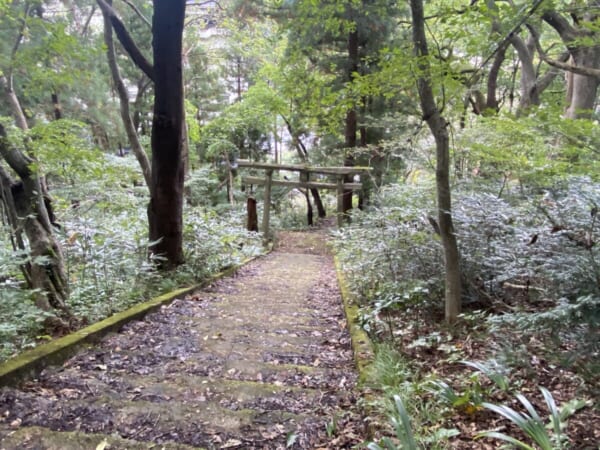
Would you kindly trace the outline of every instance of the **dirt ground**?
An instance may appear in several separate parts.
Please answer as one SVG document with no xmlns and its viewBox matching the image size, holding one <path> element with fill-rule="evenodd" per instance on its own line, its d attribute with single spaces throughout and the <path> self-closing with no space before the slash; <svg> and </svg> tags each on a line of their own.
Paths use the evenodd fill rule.
<svg viewBox="0 0 600 450">
<path fill-rule="evenodd" d="M 180 449 L 195 448 L 220 449 L 349 448 L 363 440 L 360 417 L 357 412 L 355 387 L 356 375 L 333 265 L 322 233 L 281 233 L 274 251 L 242 268 L 234 277 L 226 278 L 185 298 L 178 299 L 142 320 L 129 323 L 118 333 L 109 335 L 100 343 L 68 360 L 63 366 L 46 369 L 36 380 L 24 382 L 17 388 L 3 388 L 0 392 L 0 449 Z"/>
</svg>

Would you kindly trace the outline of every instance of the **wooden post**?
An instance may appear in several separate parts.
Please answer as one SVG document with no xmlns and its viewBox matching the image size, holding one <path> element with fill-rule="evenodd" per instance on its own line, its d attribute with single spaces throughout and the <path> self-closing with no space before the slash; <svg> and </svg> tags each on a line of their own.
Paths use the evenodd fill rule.
<svg viewBox="0 0 600 450">
<path fill-rule="evenodd" d="M 247 198 L 247 230 L 253 232 L 258 232 L 257 204 L 256 199 L 251 196 Z"/>
<path fill-rule="evenodd" d="M 344 175 L 338 175 L 337 180 L 337 225 L 339 229 L 343 226 L 344 216 L 344 207 L 343 203 L 344 193 Z"/>
<path fill-rule="evenodd" d="M 266 173 L 264 193 L 263 218 L 262 226 L 263 236 L 263 240 L 265 244 L 269 241 L 270 237 L 269 227 L 270 215 L 271 190 L 272 184 L 272 180 L 273 170 L 267 170 Z"/>
</svg>

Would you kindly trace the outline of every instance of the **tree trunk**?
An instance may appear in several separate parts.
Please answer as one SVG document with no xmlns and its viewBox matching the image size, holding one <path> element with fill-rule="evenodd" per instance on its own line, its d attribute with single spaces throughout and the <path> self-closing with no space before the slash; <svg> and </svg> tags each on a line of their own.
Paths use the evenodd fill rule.
<svg viewBox="0 0 600 450">
<path fill-rule="evenodd" d="M 226 182 L 227 188 L 227 194 L 228 200 L 230 205 L 235 205 L 234 186 L 234 177 L 233 170 L 231 164 L 229 160 L 229 155 L 225 153 L 224 158 L 227 168 L 227 178 Z"/>
<path fill-rule="evenodd" d="M 540 102 L 539 94 L 536 83 L 537 79 L 537 75 L 533 60 L 534 48 L 532 42 L 526 42 L 517 35 L 513 35 L 510 40 L 511 45 L 516 49 L 521 64 L 520 95 L 520 101 L 517 110 L 517 116 L 527 111 L 532 106 L 538 106 Z"/>
<path fill-rule="evenodd" d="M 140 165 L 147 188 L 151 189 L 152 183 L 150 161 L 139 140 L 138 134 L 130 113 L 128 92 L 121 76 L 117 62 L 113 39 L 113 30 L 107 13 L 103 9 L 104 25 L 104 38 L 108 62 L 112 78 L 119 97 L 121 118 L 131 147 L 134 154 Z M 107 3 L 112 6 L 112 0 L 108 0 Z"/>
<path fill-rule="evenodd" d="M 4 89 L 5 97 L 7 100 L 17 127 L 23 130 L 27 130 L 29 127 L 24 113 L 22 109 L 19 101 L 13 88 L 13 82 L 12 75 L 9 74 L 8 76 L 0 75 L 0 83 Z"/>
<path fill-rule="evenodd" d="M 356 147 L 357 143 L 357 133 L 358 129 L 357 122 L 357 114 L 356 107 L 352 107 L 346 114 L 345 125 L 345 140 L 346 156 L 344 160 L 344 165 L 349 167 L 354 166 L 354 157 L 351 153 L 352 149 Z M 358 69 L 359 59 L 359 51 L 358 30 L 349 31 L 347 48 L 349 63 L 349 68 L 347 76 L 349 82 L 353 82 L 354 74 Z M 342 203 L 344 215 L 347 218 L 346 214 L 352 209 L 352 190 L 344 190 Z M 344 176 L 344 182 L 348 183 L 353 181 L 353 177 L 349 175 Z"/>
<path fill-rule="evenodd" d="M 159 264 L 163 268 L 171 268 L 183 263 L 182 237 L 183 229 L 183 195 L 184 173 L 182 161 L 183 115 L 182 48 L 182 38 L 186 0 L 154 0 L 153 31 L 153 42 L 155 95 L 152 134 L 152 192 L 148 211 L 150 239 L 153 244 L 150 249 L 152 253 L 166 258 L 166 262 Z"/>
<path fill-rule="evenodd" d="M 309 163 L 308 152 L 306 147 L 303 142 L 295 131 L 290 122 L 285 116 L 281 116 L 286 124 L 287 129 L 292 139 L 292 142 L 297 151 L 298 156 L 303 163 L 307 164 Z M 326 218 L 326 211 L 323 204 L 320 194 L 317 188 L 311 188 L 310 190 L 314 201 L 317 208 L 319 218 Z"/>
<path fill-rule="evenodd" d="M 51 102 L 52 100 L 54 119 L 58 120 L 62 119 L 62 110 L 58 96 L 59 95 L 55 92 L 54 91 L 51 95 Z"/>
<path fill-rule="evenodd" d="M 310 193 L 308 189 L 306 191 L 302 190 L 302 192 L 304 195 L 306 199 L 307 207 L 307 225 L 309 226 L 313 226 L 314 222 L 313 221 L 313 209 L 312 204 L 310 198 Z"/>
<path fill-rule="evenodd" d="M 588 12 L 580 14 L 572 12 L 573 26 L 563 15 L 552 9 L 545 10 L 541 18 L 552 27 L 559 35 L 570 53 L 572 64 L 563 64 L 559 61 L 550 61 L 538 45 L 538 51 L 543 60 L 553 66 L 570 72 L 567 76 L 567 96 L 568 106 L 566 112 L 566 117 L 574 119 L 591 117 L 594 109 L 598 88 L 600 84 L 600 45 L 589 45 L 586 41 L 597 41 L 598 33 L 593 25 L 599 19 L 593 8 Z"/>
<path fill-rule="evenodd" d="M 490 112 L 497 113 L 499 110 L 499 103 L 497 97 L 497 82 L 501 67 L 505 59 L 508 42 L 505 42 L 497 52 L 489 72 L 487 83 L 487 90 L 485 110 L 489 115 Z"/>
<path fill-rule="evenodd" d="M 135 130 L 142 135 L 146 135 L 146 120 L 142 120 L 142 113 L 144 97 L 149 88 L 152 84 L 152 80 L 150 80 L 143 74 L 137 83 L 137 90 L 136 97 L 133 104 L 134 110 L 133 116 L 132 118 Z"/>
<path fill-rule="evenodd" d="M 320 194 L 317 188 L 311 188 L 310 191 L 312 195 L 315 205 L 317 208 L 318 217 L 322 219 L 326 217 L 326 211 L 323 204 Z"/>
<path fill-rule="evenodd" d="M 2 186 L 10 185 L 10 194 L 6 193 L 5 204 L 14 205 L 14 212 L 18 220 L 17 226 L 23 229 L 29 242 L 31 262 L 28 280 L 31 288 L 37 291 L 35 301 L 37 306 L 46 311 L 58 309 L 69 315 L 65 302 L 68 296 L 68 287 L 61 248 L 54 236 L 47 210 L 43 199 L 40 178 L 30 169 L 32 161 L 19 150 L 10 146 L 4 127 L 0 124 L 0 154 L 17 174 L 21 181 L 15 182 L 9 179 L 6 173 L 2 170 Z"/>
<path fill-rule="evenodd" d="M 29 242 L 31 261 L 24 269 L 27 273 L 26 278 L 31 289 L 35 290 L 35 303 L 41 309 L 47 311 L 54 309 L 61 310 L 65 315 L 71 316 L 65 303 L 68 296 L 68 282 L 64 266 L 64 259 L 58 242 L 55 238 L 49 214 L 44 201 L 44 187 L 39 176 L 31 170 L 32 160 L 21 151 L 10 144 L 4 127 L 0 124 L 0 154 L 19 177 L 21 182 L 14 182 L 6 172 L 2 171 L 4 199 L 8 214 L 12 217 L 11 223 L 15 228 L 15 238 L 20 241 L 19 230 L 23 230 Z M 17 126 L 25 132 L 29 129 L 23 110 L 14 90 L 12 73 L 2 76 L 0 80 Z"/>
<path fill-rule="evenodd" d="M 582 75 L 575 73 L 570 73 L 568 79 L 570 84 L 568 89 L 570 96 L 566 113 L 566 117 L 573 119 L 584 118 L 590 119 L 592 116 L 597 96 L 598 87 L 600 83 L 600 79 L 596 77 Z M 600 47 L 594 47 L 590 48 L 582 48 L 577 50 L 573 59 L 574 65 L 596 68 L 600 68 Z"/>
<path fill-rule="evenodd" d="M 461 309 L 461 280 L 459 254 L 451 214 L 451 193 L 449 179 L 449 137 L 446 120 L 442 117 L 436 104 L 431 81 L 431 72 L 428 57 L 428 49 L 425 32 L 425 23 L 422 0 L 410 0 L 412 14 L 413 36 L 413 41 L 419 69 L 419 76 L 417 81 L 420 101 L 424 119 L 427 123 L 436 142 L 436 178 L 439 228 L 445 256 L 445 317 L 447 322 L 452 323 L 456 321 Z"/>
<path fill-rule="evenodd" d="M 6 218 L 6 223 L 8 226 L 10 238 L 13 250 L 17 251 L 26 252 L 27 247 L 23 238 L 23 231 L 19 221 L 12 193 L 12 187 L 14 182 L 8 173 L 4 169 L 0 164 L 0 200 L 2 201 L 3 211 Z M 28 286 L 32 286 L 31 273 L 31 262 L 26 262 L 20 267 Z"/>
</svg>

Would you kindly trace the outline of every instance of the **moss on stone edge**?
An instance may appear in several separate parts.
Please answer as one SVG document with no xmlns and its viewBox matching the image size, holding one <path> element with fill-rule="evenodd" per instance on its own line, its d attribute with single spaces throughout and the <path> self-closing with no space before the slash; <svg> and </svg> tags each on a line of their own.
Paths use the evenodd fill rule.
<svg viewBox="0 0 600 450">
<path fill-rule="evenodd" d="M 232 266 L 214 275 L 202 284 L 173 291 L 132 307 L 127 310 L 117 313 L 101 321 L 63 337 L 38 346 L 15 357 L 5 362 L 0 365 L 0 386 L 13 386 L 29 378 L 33 378 L 47 366 L 61 364 L 84 346 L 97 341 L 110 332 L 119 330 L 126 323 L 139 319 L 181 296 L 191 293 L 216 280 L 232 274 L 244 265 L 257 258 L 253 257 L 247 259 L 238 265 Z"/>
<path fill-rule="evenodd" d="M 204 450 L 200 448 L 192 447 L 187 445 L 168 442 L 159 444 L 158 443 L 144 442 L 121 438 L 117 435 L 109 435 L 94 433 L 86 433 L 70 431 L 55 431 L 40 427 L 22 427 L 12 432 L 2 440 L 2 448 L 42 448 L 50 450 L 72 450 L 104 448 L 114 450 Z"/>
<path fill-rule="evenodd" d="M 347 281 L 344 276 L 340 260 L 336 255 L 334 261 L 339 286 L 349 331 L 351 339 L 355 362 L 359 375 L 359 383 L 364 384 L 370 378 L 371 365 L 374 359 L 374 352 L 372 343 L 364 329 L 359 325 L 359 308 L 351 295 Z"/>
</svg>

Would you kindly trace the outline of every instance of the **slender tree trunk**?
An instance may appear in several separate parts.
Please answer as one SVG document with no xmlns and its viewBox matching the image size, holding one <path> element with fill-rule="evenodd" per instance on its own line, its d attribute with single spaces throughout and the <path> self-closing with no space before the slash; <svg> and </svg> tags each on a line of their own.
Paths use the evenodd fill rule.
<svg viewBox="0 0 600 450">
<path fill-rule="evenodd" d="M 134 154 L 140 165 L 147 188 L 151 189 L 152 184 L 151 169 L 150 161 L 139 140 L 138 134 L 130 113 L 129 102 L 129 95 L 126 87 L 121 77 L 119 68 L 116 59 L 116 54 L 114 46 L 112 27 L 108 15 L 103 10 L 104 24 L 104 40 L 106 47 L 107 58 L 113 81 L 119 97 L 121 118 L 131 147 Z M 112 0 L 107 0 L 108 5 L 112 5 Z"/>
<path fill-rule="evenodd" d="M 292 142 L 297 151 L 299 157 L 303 163 L 309 163 L 308 151 L 306 147 L 303 142 L 295 131 L 290 122 L 286 117 L 282 116 L 287 128 L 288 132 L 292 138 Z M 317 188 L 312 188 L 310 189 L 316 208 L 317 206 L 318 217 L 322 219 L 326 217 L 326 211 L 321 198 L 319 192 Z"/>
<path fill-rule="evenodd" d="M 62 119 L 62 110 L 58 96 L 59 95 L 55 92 L 54 91 L 51 95 L 51 99 L 53 106 L 54 120 L 58 120 Z"/>
<path fill-rule="evenodd" d="M 232 167 L 227 154 L 223 155 L 227 166 L 227 178 L 226 182 L 227 188 L 227 195 L 230 205 L 235 205 L 234 188 L 234 176 Z"/>
<path fill-rule="evenodd" d="M 136 132 L 142 135 L 146 135 L 146 121 L 142 120 L 143 108 L 143 102 L 145 95 L 148 90 L 152 85 L 152 80 L 150 80 L 143 74 L 137 83 L 137 91 L 135 99 L 133 104 L 134 110 L 132 119 Z"/>
<path fill-rule="evenodd" d="M 148 211 L 150 239 L 154 244 L 150 249 L 152 253 L 167 258 L 162 268 L 170 268 L 183 263 L 182 237 L 183 229 L 183 196 L 184 174 L 182 156 L 183 110 L 182 49 L 182 39 L 186 0 L 154 0 L 153 31 L 153 42 L 155 94 L 152 134 L 152 192 Z"/>
<path fill-rule="evenodd" d="M 505 42 L 496 54 L 489 72 L 487 83 L 487 90 L 485 110 L 491 112 L 497 113 L 499 110 L 499 103 L 497 97 L 497 82 L 501 67 L 505 59 L 508 42 Z"/>
<path fill-rule="evenodd" d="M 517 110 L 517 116 L 527 111 L 532 106 L 537 106 L 540 104 L 539 93 L 537 89 L 537 74 L 533 61 L 534 47 L 531 41 L 526 42 L 517 35 L 513 35 L 510 40 L 511 45 L 516 49 L 521 64 L 520 95 L 520 101 Z"/>
<path fill-rule="evenodd" d="M 451 211 L 451 193 L 449 179 L 449 137 L 446 120 L 442 117 L 436 104 L 431 81 L 431 73 L 428 58 L 428 49 L 425 32 L 425 22 L 422 0 L 410 0 L 412 13 L 413 39 L 416 56 L 418 60 L 419 76 L 417 81 L 420 100 L 423 116 L 427 123 L 436 142 L 436 178 L 439 228 L 445 256 L 445 317 L 447 322 L 452 323 L 456 321 L 461 309 L 461 278 L 458 248 L 453 226 Z"/>
<path fill-rule="evenodd" d="M 312 204 L 310 198 L 310 193 L 308 189 L 306 190 L 301 190 L 304 195 L 306 199 L 307 207 L 307 225 L 309 226 L 313 226 L 314 222 L 313 221 L 313 209 Z"/>
<path fill-rule="evenodd" d="M 190 170 L 189 138 L 188 129 L 185 107 L 185 85 L 183 88 L 182 115 L 183 119 L 182 140 L 182 160 L 184 175 L 184 179 L 188 177 Z"/>
<path fill-rule="evenodd" d="M 13 88 L 13 80 L 12 75 L 9 74 L 8 76 L 0 75 L 0 82 L 4 90 L 5 97 L 8 102 L 11 111 L 17 127 L 23 130 L 28 130 L 29 126 L 28 124 L 20 103 Z"/>
<path fill-rule="evenodd" d="M 310 191 L 312 195 L 315 205 L 317 208 L 318 217 L 322 219 L 326 217 L 326 211 L 323 204 L 319 191 L 317 188 L 311 188 Z"/>
<path fill-rule="evenodd" d="M 346 114 L 345 125 L 345 140 L 346 156 L 344 160 L 344 166 L 350 167 L 354 166 L 354 157 L 350 151 L 357 146 L 357 132 L 358 132 L 356 107 L 352 107 Z M 347 47 L 349 63 L 349 68 L 347 76 L 349 82 L 353 82 L 354 74 L 358 69 L 359 59 L 359 50 L 358 31 L 354 30 L 349 33 Z M 352 200 L 353 196 L 352 190 L 344 190 L 342 203 L 344 215 L 352 209 Z M 353 177 L 349 175 L 344 176 L 344 182 L 348 183 L 353 181 Z"/>
</svg>

